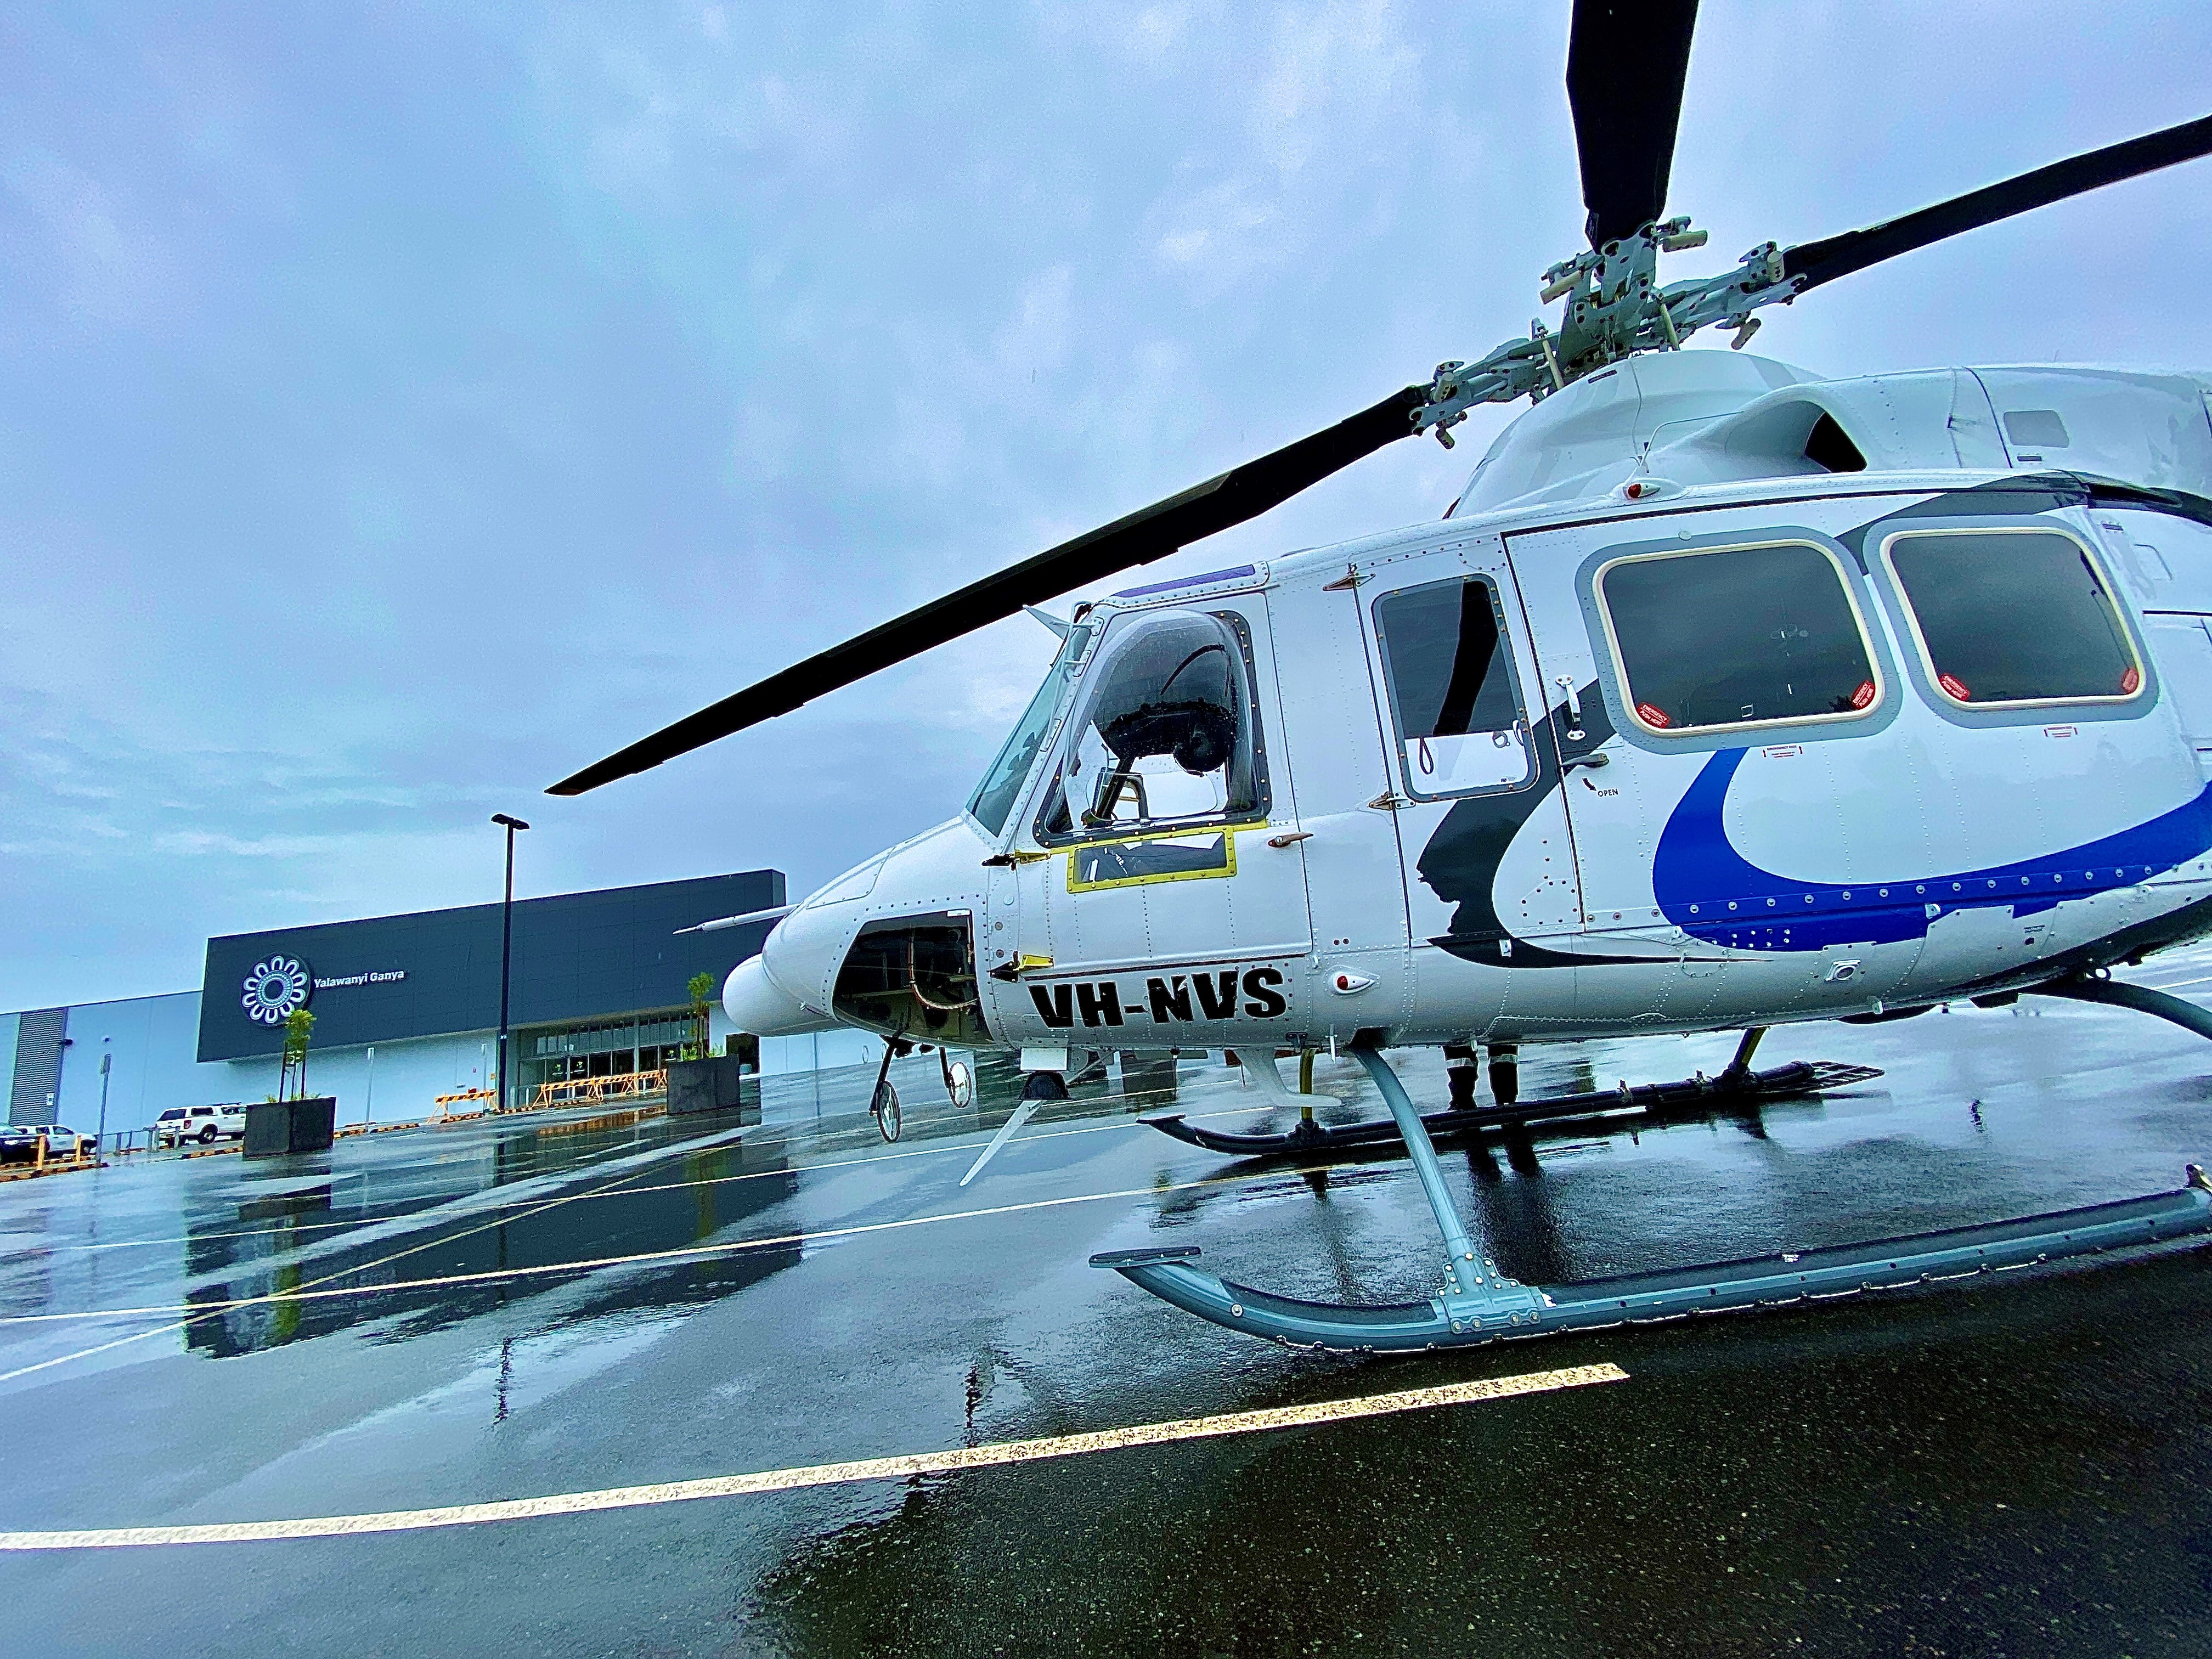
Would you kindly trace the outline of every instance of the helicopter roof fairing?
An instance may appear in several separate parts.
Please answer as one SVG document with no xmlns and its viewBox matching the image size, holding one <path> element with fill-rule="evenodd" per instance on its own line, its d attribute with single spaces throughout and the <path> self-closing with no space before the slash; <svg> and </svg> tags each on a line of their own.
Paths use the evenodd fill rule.
<svg viewBox="0 0 2212 1659">
<path fill-rule="evenodd" d="M 1681 432 L 1737 412 L 1770 393 L 1816 379 L 1808 371 L 1772 359 L 1729 351 L 1692 350 L 1632 359 L 1576 382 L 1516 416 L 1498 435 L 1476 465 L 1447 517 L 1462 517 L 1498 508 L 1601 494 L 1632 471 L 1639 455 L 1665 430 Z"/>
<path fill-rule="evenodd" d="M 1707 349 L 1638 357 L 1573 384 L 1518 417 L 1493 442 L 1447 516 L 1454 519 L 1589 500 L 1615 490 L 1640 473 L 1683 487 L 1847 472 L 1911 473 L 2061 468 L 2144 486 L 2212 496 L 2212 377 L 2085 366 L 2038 365 L 1935 368 L 1826 380 L 1778 362 Z"/>
</svg>

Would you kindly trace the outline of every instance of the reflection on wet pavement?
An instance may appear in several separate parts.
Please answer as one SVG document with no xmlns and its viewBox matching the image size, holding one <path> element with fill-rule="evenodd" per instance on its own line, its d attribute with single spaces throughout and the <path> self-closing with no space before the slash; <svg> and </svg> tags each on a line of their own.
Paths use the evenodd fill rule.
<svg viewBox="0 0 2212 1659">
<path fill-rule="evenodd" d="M 188 1326 L 190 1346 L 222 1358 L 375 1321 L 378 1340 L 399 1340 L 504 1306 L 513 1293 L 508 1281 L 458 1285 L 410 1285 L 398 1281 L 551 1267 L 580 1259 L 657 1253 L 707 1241 L 790 1199 L 797 1186 L 782 1152 L 754 1153 L 738 1143 L 686 1153 L 644 1192 L 621 1182 L 549 1196 L 510 1215 L 503 1208 L 464 1229 L 444 1206 L 377 1228 L 376 1242 L 352 1246 L 342 1227 L 364 1231 L 372 1218 L 361 1204 L 334 1212 L 330 1185 L 240 1204 L 234 1217 L 211 1216 L 186 1237 L 187 1304 L 213 1310 Z M 676 1307 L 711 1301 L 798 1259 L 788 1249 L 653 1268 L 623 1276 L 623 1282 L 562 1312 L 566 1323 L 639 1308 Z M 317 1279 L 398 1285 L 374 1297 L 222 1305 L 301 1289 L 309 1255 Z M 493 1187 L 503 1185 L 518 1168 L 538 1173 L 535 1130 L 501 1134 L 492 1148 Z"/>
<path fill-rule="evenodd" d="M 298 1159 L 167 1161 L 0 1190 L 0 1389 L 10 1421 L 71 1426 L 12 1441 L 0 1470 L 0 1527 L 92 1527 L 360 1513 L 829 1462 L 1291 1403 L 1607 1358 L 1632 1380 L 1589 1394 L 921 1480 L 422 1534 L 216 1547 L 180 1562 L 157 1551 L 3 1558 L 27 1651 L 221 1653 L 287 1607 L 304 1650 L 601 1651 L 795 1653 L 1775 1650 L 2198 1651 L 2212 1552 L 2202 1384 L 2212 1368 L 2197 1252 L 1793 1311 L 1382 1363 L 1289 1353 L 1207 1328 L 1084 1263 L 1092 1251 L 1193 1243 L 1212 1270 L 1289 1296 L 1370 1303 L 1425 1295 L 1439 1267 L 1434 1230 L 1403 1163 L 1382 1154 L 1236 1163 L 1144 1128 L 1111 1069 L 1034 1120 L 966 1192 L 957 1180 L 1013 1107 L 1018 1079 L 990 1067 L 969 1108 L 945 1100 L 932 1055 L 900 1063 L 904 1133 L 886 1145 L 866 1110 L 872 1073 L 769 1080 L 762 1122 L 550 1115 L 363 1138 Z M 1475 1233 L 1509 1273 L 1546 1282 L 1954 1224 L 2168 1188 L 2212 1146 L 2212 1052 L 2187 1035 L 2112 1009 L 2029 1002 L 1884 1026 L 1778 1030 L 1763 1054 L 1862 1062 L 1887 1075 L 1838 1094 L 1657 1126 L 1631 1120 L 1446 1144 L 1447 1181 Z M 1524 1097 L 1717 1071 L 1732 1044 L 1722 1037 L 1522 1049 Z M 1218 1060 L 1182 1066 L 1176 1109 L 1226 1129 L 1282 1128 L 1279 1114 Z M 1381 1112 L 1356 1066 L 1322 1059 L 1316 1115 L 1334 1124 Z M 1416 1099 L 1443 1101 L 1440 1057 L 1401 1056 Z M 2208 971 L 2200 958 L 2138 976 L 2172 984 Z"/>
</svg>

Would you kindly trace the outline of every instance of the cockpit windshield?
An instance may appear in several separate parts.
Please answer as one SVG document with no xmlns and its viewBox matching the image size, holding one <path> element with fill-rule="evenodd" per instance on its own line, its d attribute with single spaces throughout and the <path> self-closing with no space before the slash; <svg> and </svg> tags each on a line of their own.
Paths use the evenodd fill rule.
<svg viewBox="0 0 2212 1659">
<path fill-rule="evenodd" d="M 1072 628 L 1048 674 L 968 803 L 968 810 L 992 836 L 1000 835 L 1033 764 L 1075 665 L 1080 659 L 1094 629 L 1087 623 Z"/>
<path fill-rule="evenodd" d="M 1106 832 L 1170 829 L 1183 823 L 1248 816 L 1261 811 L 1247 650 L 1236 618 L 1202 611 L 1168 611 L 1135 617 L 1109 633 L 1098 663 L 1090 671 L 1083 707 L 1039 817 L 1039 834 L 1056 838 Z"/>
</svg>

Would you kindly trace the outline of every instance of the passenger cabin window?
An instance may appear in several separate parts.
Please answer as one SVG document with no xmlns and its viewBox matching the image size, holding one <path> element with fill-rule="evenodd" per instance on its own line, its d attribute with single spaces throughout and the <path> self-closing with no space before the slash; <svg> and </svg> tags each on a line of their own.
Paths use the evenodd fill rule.
<svg viewBox="0 0 2212 1659">
<path fill-rule="evenodd" d="M 1038 814 L 1038 833 L 1044 840 L 1169 830 L 1185 824 L 1262 815 L 1266 810 L 1252 702 L 1247 633 L 1235 615 L 1173 611 L 1135 616 L 1110 629 L 1091 672 L 1055 776 Z"/>
<path fill-rule="evenodd" d="M 1838 565 L 1824 549 L 1808 543 L 1785 542 L 1728 549 L 1630 556 L 1601 568 L 1595 583 L 1625 698 L 1634 720 L 1648 732 L 1669 736 L 1774 723 L 1859 719 L 1879 702 L 1881 688 L 1867 635 Z"/>
<path fill-rule="evenodd" d="M 1515 787 L 1532 780 L 1534 770 L 1513 678 L 1498 590 L 1488 580 L 1472 579 L 1432 583 L 1382 596 L 1374 605 L 1375 623 L 1395 717 L 1402 771 L 1409 793 L 1423 799 Z"/>
<path fill-rule="evenodd" d="M 2056 530 L 1903 532 L 1888 538 L 1883 553 L 1905 603 L 1925 671 L 1941 696 L 1957 705 L 1977 708 L 2010 704 L 2124 701 L 2138 694 L 2144 680 L 2141 661 L 2120 617 L 2109 585 L 2086 545 Z"/>
</svg>

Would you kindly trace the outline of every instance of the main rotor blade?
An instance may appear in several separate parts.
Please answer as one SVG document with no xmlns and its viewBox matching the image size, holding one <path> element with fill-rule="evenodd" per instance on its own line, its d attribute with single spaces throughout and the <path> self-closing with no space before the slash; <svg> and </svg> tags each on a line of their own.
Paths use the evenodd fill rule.
<svg viewBox="0 0 2212 1659">
<path fill-rule="evenodd" d="M 1799 292 L 1947 238 L 2098 188 L 2212 153 L 2212 115 L 2062 161 L 1881 223 L 1787 249 L 1782 254 L 1784 276 L 1797 280 Z"/>
<path fill-rule="evenodd" d="M 1428 401 L 1427 388 L 1408 386 L 1348 419 L 911 611 L 686 717 L 553 785 L 547 793 L 572 796 L 652 767 L 727 735 L 797 708 L 807 702 L 1074 587 L 1167 556 L 1192 542 L 1248 520 L 1390 442 L 1413 435 L 1411 416 Z"/>
<path fill-rule="evenodd" d="M 1662 216 L 1665 204 L 1698 0 L 1575 0 L 1566 79 L 1580 159 L 1588 240 L 1594 249 L 1625 237 Z"/>
</svg>

